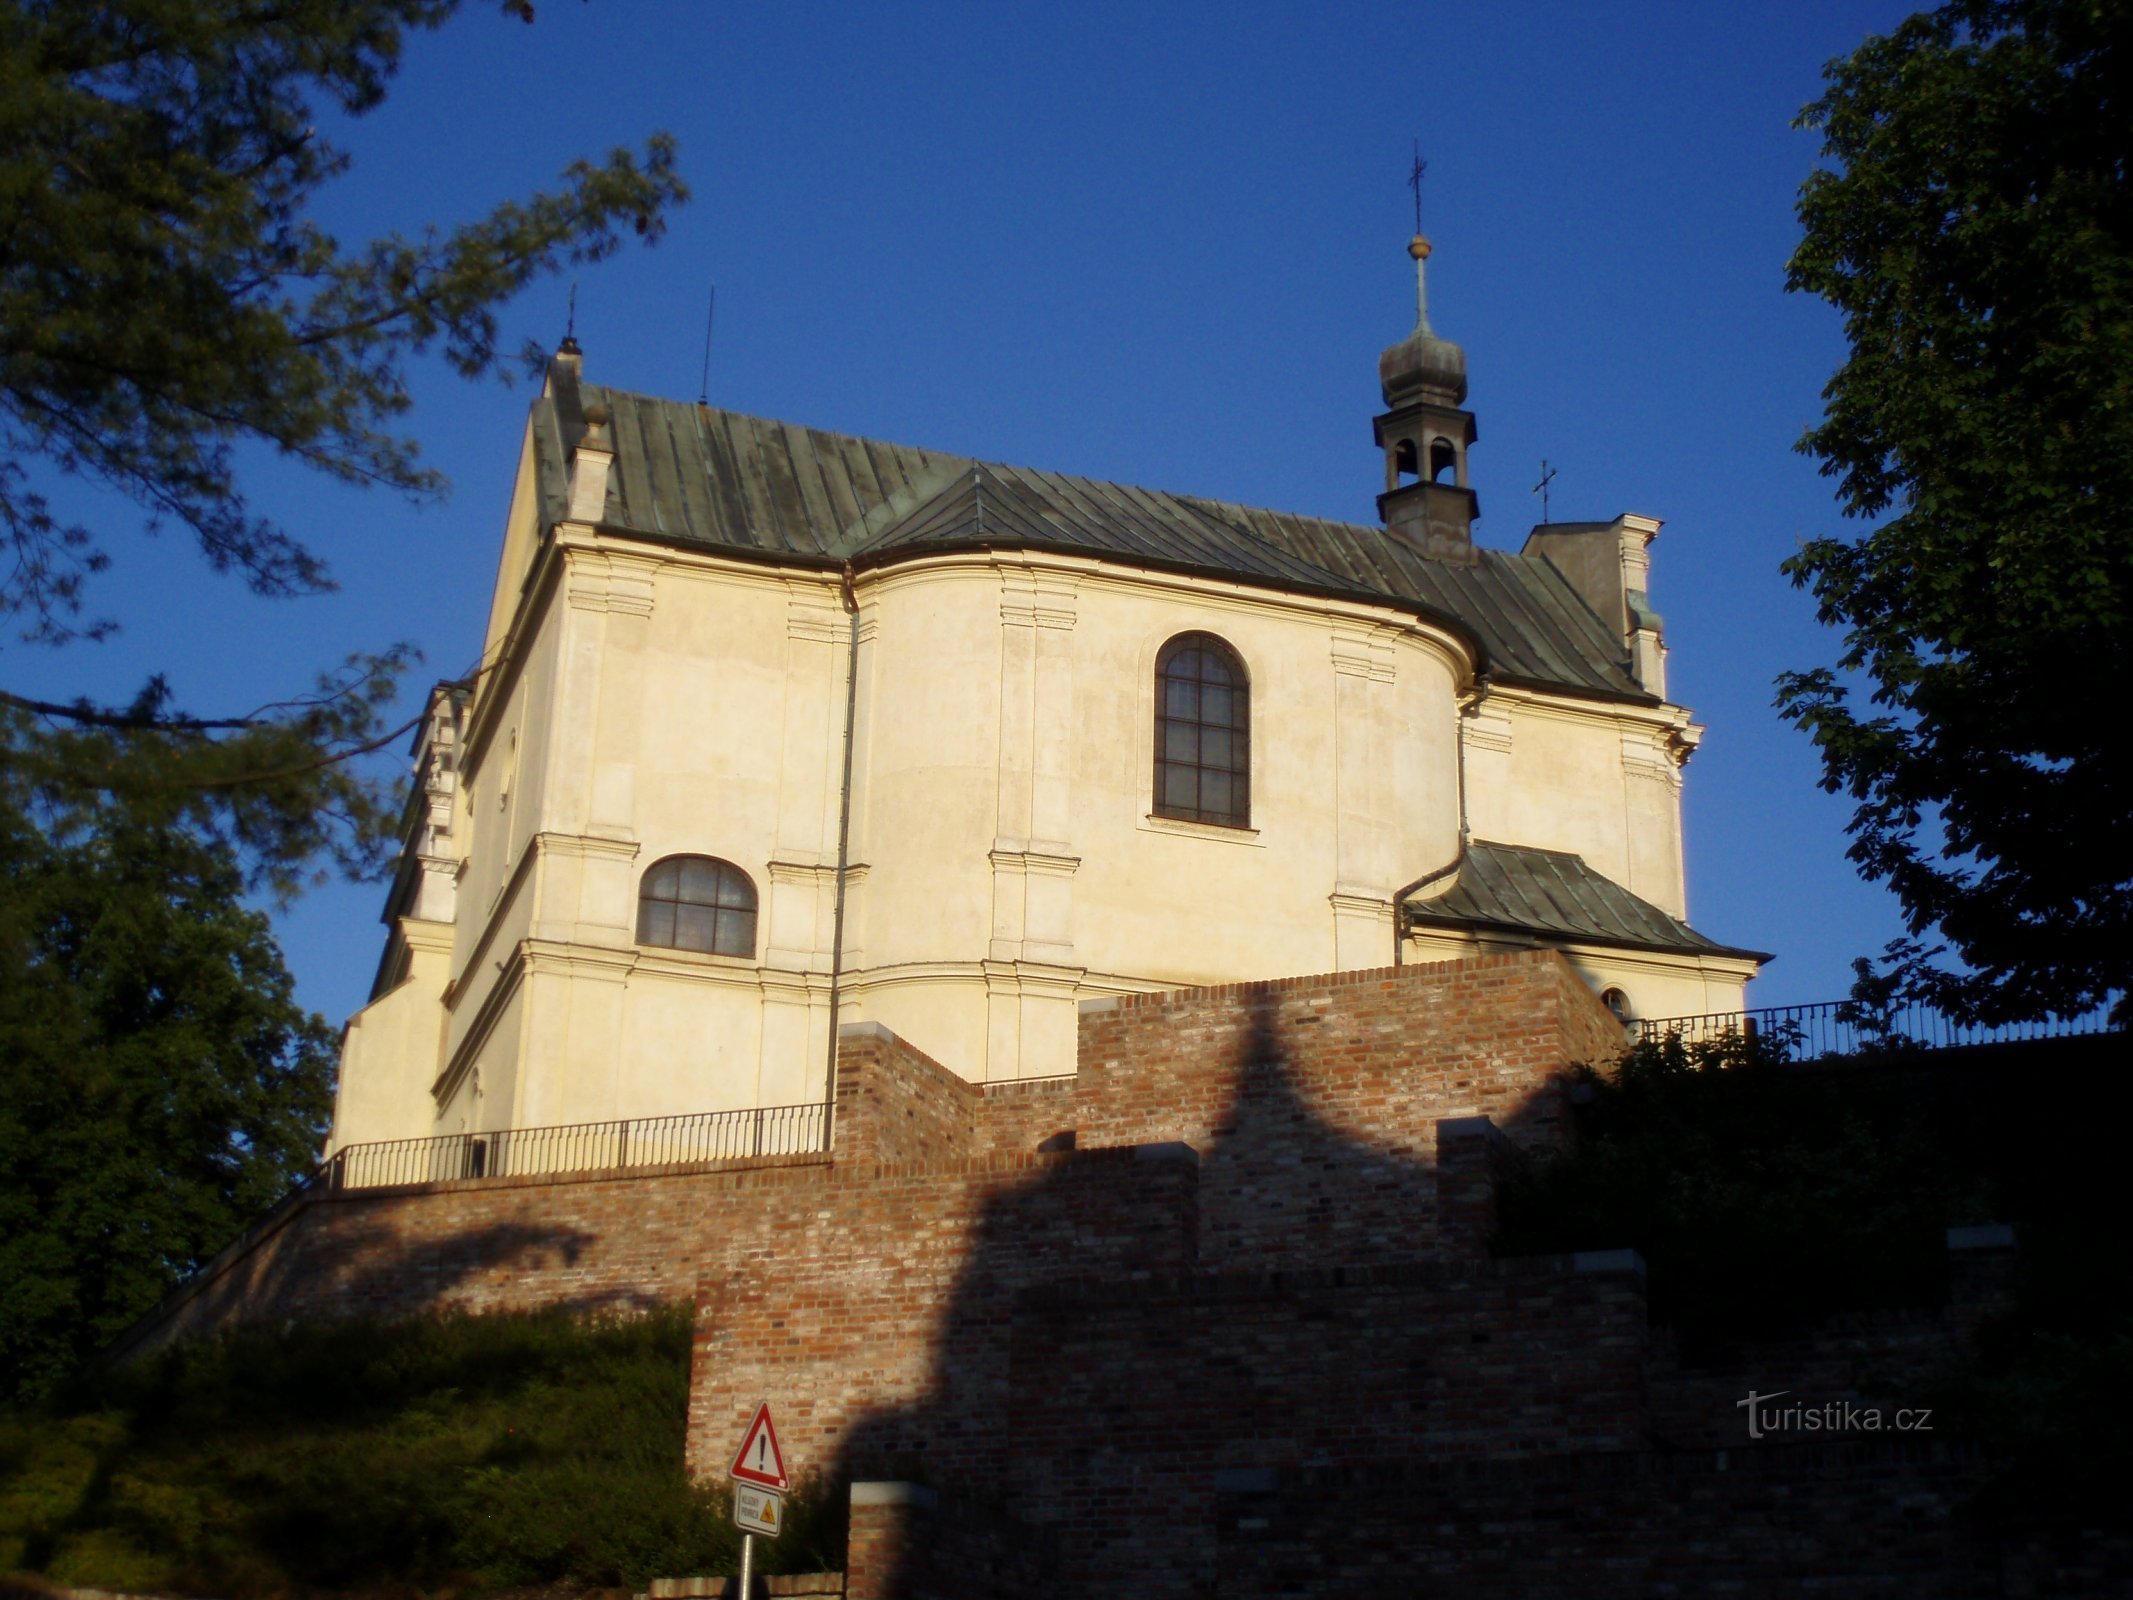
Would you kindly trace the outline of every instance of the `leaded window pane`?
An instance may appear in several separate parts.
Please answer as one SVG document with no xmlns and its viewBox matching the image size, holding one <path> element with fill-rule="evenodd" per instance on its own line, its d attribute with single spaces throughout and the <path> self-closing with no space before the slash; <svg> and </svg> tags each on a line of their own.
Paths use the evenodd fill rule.
<svg viewBox="0 0 2133 1600">
<path fill-rule="evenodd" d="M 673 944 L 679 948 L 709 951 L 713 948 L 713 915 L 710 907 L 684 904 L 675 907 Z"/>
<path fill-rule="evenodd" d="M 747 957 L 754 953 L 755 913 L 753 909 L 743 910 L 721 908 L 716 914 L 716 931 L 712 947 L 716 954 Z"/>
<path fill-rule="evenodd" d="M 1158 815 L 1235 827 L 1249 826 L 1248 678 L 1233 650 L 1212 635 L 1190 633 L 1173 640 L 1158 659 L 1155 804 Z"/>
<path fill-rule="evenodd" d="M 670 857 L 648 869 L 641 883 L 638 941 L 649 946 L 702 951 L 746 958 L 755 954 L 757 892 L 748 875 L 732 864 L 711 857 Z"/>
</svg>

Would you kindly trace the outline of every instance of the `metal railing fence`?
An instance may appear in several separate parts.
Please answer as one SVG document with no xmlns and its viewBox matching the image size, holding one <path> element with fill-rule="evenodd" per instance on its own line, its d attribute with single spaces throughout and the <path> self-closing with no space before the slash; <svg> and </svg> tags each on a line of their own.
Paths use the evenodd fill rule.
<svg viewBox="0 0 2133 1600">
<path fill-rule="evenodd" d="M 314 1179 L 336 1190 L 472 1178 L 544 1175 L 692 1162 L 820 1152 L 824 1147 L 824 1105 L 816 1103 L 582 1124 L 510 1129 L 375 1142 L 344 1147 L 326 1160 Z"/>
<path fill-rule="evenodd" d="M 1637 1042 L 1659 1042 L 1673 1036 L 1688 1044 L 1714 1043 L 1730 1036 L 1752 1038 L 1774 1059 L 1800 1061 L 1832 1056 L 1858 1056 L 2095 1035 L 2112 1031 L 2107 1010 L 2100 1009 L 2085 1016 L 1989 1026 L 1960 1023 L 1925 1005 L 1903 1005 L 1881 1011 L 1848 1000 L 1735 1012 L 1639 1020 L 1634 1035 Z"/>
</svg>

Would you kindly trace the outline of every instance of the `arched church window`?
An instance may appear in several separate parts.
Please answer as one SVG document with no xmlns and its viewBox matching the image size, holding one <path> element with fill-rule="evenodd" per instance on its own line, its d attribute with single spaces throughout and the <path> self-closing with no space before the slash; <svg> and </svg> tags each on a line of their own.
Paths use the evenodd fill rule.
<svg viewBox="0 0 2133 1600">
<path fill-rule="evenodd" d="M 1394 447 L 1394 466 L 1396 475 L 1401 478 L 1419 477 L 1416 446 L 1413 440 L 1401 439 Z"/>
<path fill-rule="evenodd" d="M 1228 645 L 1210 634 L 1194 632 L 1169 640 L 1158 657 L 1154 810 L 1161 817 L 1239 828 L 1250 825 L 1249 685 L 1242 661 Z"/>
<path fill-rule="evenodd" d="M 1430 477 L 1432 482 L 1443 482 L 1447 474 L 1451 474 L 1456 478 L 1457 460 L 1455 448 L 1450 440 L 1441 436 L 1433 440 L 1430 449 Z"/>
<path fill-rule="evenodd" d="M 637 936 L 640 944 L 747 958 L 755 954 L 758 895 L 748 875 L 729 862 L 704 856 L 672 856 L 655 863 L 645 874 L 641 884 Z"/>
<path fill-rule="evenodd" d="M 1627 1029 L 1633 1028 L 1636 1020 L 1631 1001 L 1625 992 L 1619 987 L 1609 987 L 1603 991 L 1600 997 L 1602 1002 L 1618 1021 Z"/>
</svg>

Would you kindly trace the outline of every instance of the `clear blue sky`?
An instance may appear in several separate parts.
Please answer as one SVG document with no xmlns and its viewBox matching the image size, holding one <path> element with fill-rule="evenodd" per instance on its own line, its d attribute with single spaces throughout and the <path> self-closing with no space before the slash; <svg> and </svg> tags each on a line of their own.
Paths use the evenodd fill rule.
<svg viewBox="0 0 2133 1600">
<path fill-rule="evenodd" d="M 696 197 L 662 241 L 585 273 L 577 322 L 591 380 L 679 398 L 697 395 L 707 285 L 719 288 L 711 400 L 737 409 L 962 453 L 1353 520 L 1373 520 L 1375 356 L 1412 322 L 1408 149 L 1423 140 L 1434 324 L 1468 351 L 1482 542 L 1515 549 L 1540 511 L 1531 487 L 1543 456 L 1557 466 L 1555 517 L 1659 516 L 1652 596 L 1669 624 L 1671 689 L 1711 731 L 1687 772 L 1691 920 L 1715 938 L 1777 952 L 1752 1004 L 1841 997 L 1850 961 L 1899 931 L 1892 901 L 1843 860 L 1845 804 L 1816 790 L 1812 749 L 1769 708 L 1777 671 L 1832 660 L 1838 646 L 1776 569 L 1801 538 L 1839 525 L 1828 485 L 1793 448 L 1843 350 L 1834 313 L 1782 290 L 1795 194 L 1817 147 L 1789 125 L 1830 60 L 1903 16 L 1902 5 L 1789 0 L 1781 4 L 851 5 L 545 0 L 529 28 L 478 2 L 439 35 L 416 38 L 387 105 L 337 133 L 356 158 L 328 204 L 344 238 L 464 217 L 552 181 L 572 157 L 671 130 Z M 333 596 L 269 604 L 211 576 L 182 542 L 113 537 L 118 563 L 98 598 L 124 629 L 112 642 L 46 653 L 7 641 L 0 676 L 29 692 L 126 694 L 164 667 L 190 710 L 217 713 L 285 695 L 342 653 L 408 638 L 427 653 L 427 678 L 457 674 L 477 652 L 529 388 L 472 387 L 425 366 L 411 427 L 457 488 L 442 507 L 338 491 L 264 458 L 253 477 L 261 502 L 328 555 L 342 587 Z M 326 887 L 278 919 L 303 1000 L 338 1020 L 362 1003 L 381 942 L 379 888 Z M 508 308 L 507 342 L 560 336 L 566 289 L 555 282 Z"/>
</svg>

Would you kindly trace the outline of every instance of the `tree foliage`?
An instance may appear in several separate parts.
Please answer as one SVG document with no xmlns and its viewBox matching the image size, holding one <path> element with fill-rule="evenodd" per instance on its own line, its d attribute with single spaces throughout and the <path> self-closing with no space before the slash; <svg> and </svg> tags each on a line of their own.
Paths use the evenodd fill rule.
<svg viewBox="0 0 2133 1600">
<path fill-rule="evenodd" d="M 0 579 L 0 608 L 27 638 L 52 642 L 107 628 L 86 606 L 89 581 L 108 559 L 109 535 L 60 513 L 39 473 L 77 476 L 130 497 L 150 524 L 188 532 L 209 562 L 269 596 L 330 588 L 326 562 L 305 538 L 254 511 L 237 473 L 241 448 L 264 445 L 337 481 L 430 497 L 443 485 L 396 423 L 408 411 L 407 362 L 432 351 L 469 378 L 498 371 L 498 307 L 538 276 L 659 234 L 667 210 L 686 196 L 667 137 L 569 168 L 556 191 L 504 204 L 474 222 L 344 245 L 314 219 L 313 203 L 349 160 L 317 127 L 319 107 L 360 115 L 383 100 L 409 32 L 434 28 L 460 7 L 453 0 L 0 0 L 0 545 L 12 562 Z M 159 682 L 123 708 L 0 696 L 24 715 L 6 727 L 14 754 L 43 742 L 29 764 L 84 804 L 124 784 L 188 791 L 193 818 L 213 816 L 271 877 L 316 854 L 339 827 L 342 864 L 361 859 L 390 810 L 332 762 L 370 743 L 407 653 L 388 650 L 297 702 L 231 718 L 181 716 Z M 88 744 L 45 741 L 50 729 L 84 730 Z M 274 793 L 237 818 L 237 795 Z M 531 18 L 528 0 L 506 0 L 504 12 Z"/>
<path fill-rule="evenodd" d="M 2128 579 L 2133 556 L 2133 188 L 2133 9 L 2122 0 L 1954 0 L 1829 66 L 1827 92 L 1803 113 L 1830 161 L 1800 192 L 1804 236 L 1789 264 L 1789 287 L 1825 297 L 1842 312 L 1850 353 L 1825 390 L 1826 418 L 1801 443 L 1835 482 L 1844 513 L 1875 522 L 1863 537 L 1811 539 L 1784 567 L 1845 637 L 1836 665 L 1780 678 L 1778 706 L 1818 744 L 1827 788 L 1854 799 L 1852 860 L 1899 895 L 1912 937 L 1890 948 L 1908 989 L 1963 1016 L 1990 1021 L 2084 1009 L 2126 988 L 2133 965 L 2133 720 L 2112 706 L 2133 662 Z M 1938 967 L 1942 939 L 1965 970 Z"/>
<path fill-rule="evenodd" d="M 434 354 L 469 378 L 499 369 L 499 308 L 536 277 L 657 235 L 684 191 L 667 138 L 570 167 L 555 191 L 505 203 L 478 220 L 345 245 L 316 220 L 316 201 L 349 160 L 318 127 L 321 110 L 357 116 L 382 101 L 410 34 L 436 27 L 460 7 L 452 0 L 0 0 L 0 618 L 26 641 L 51 645 L 107 632 L 90 595 L 113 534 L 66 514 L 56 486 L 71 476 L 131 499 L 145 525 L 188 533 L 208 561 L 267 596 L 330 588 L 325 560 L 306 538 L 254 510 L 239 473 L 244 451 L 267 447 L 338 482 L 431 497 L 443 487 L 404 432 L 410 362 Z M 127 704 L 41 699 L 0 685 L 0 1394 L 36 1387 L 98 1349 L 307 1167 L 324 1128 L 333 1050 L 323 1023 L 300 1010 L 263 919 L 239 907 L 247 886 L 291 893 L 322 859 L 356 873 L 376 864 L 398 818 L 394 795 L 350 761 L 406 731 L 384 727 L 411 650 L 391 646 L 254 709 L 189 716 L 158 674 Z M 531 20 L 529 0 L 502 0 L 503 12 Z"/>
<path fill-rule="evenodd" d="M 92 1355 L 269 1204 L 313 1161 L 329 1106 L 335 1039 L 322 1020 L 300 1008 L 263 914 L 240 907 L 241 880 L 227 852 L 183 828 L 104 811 L 79 839 L 58 844 L 12 791 L 0 791 L 0 1286 L 0 1397 L 35 1392 Z"/>
</svg>

